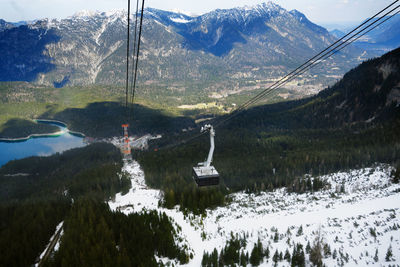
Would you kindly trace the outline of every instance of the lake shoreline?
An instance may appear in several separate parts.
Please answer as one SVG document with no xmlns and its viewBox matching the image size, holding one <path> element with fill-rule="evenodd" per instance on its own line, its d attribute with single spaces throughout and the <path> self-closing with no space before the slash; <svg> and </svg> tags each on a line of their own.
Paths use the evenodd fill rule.
<svg viewBox="0 0 400 267">
<path fill-rule="evenodd" d="M 82 133 L 69 130 L 67 124 L 63 122 L 55 120 L 43 119 L 38 119 L 34 120 L 38 123 L 51 124 L 53 124 L 57 126 L 66 128 L 65 132 L 63 130 L 52 133 L 34 134 L 30 134 L 29 136 L 16 138 L 0 138 L 0 142 L 23 142 L 33 138 L 37 138 L 50 137 L 48 138 L 54 137 L 58 137 L 66 133 L 67 132 L 71 134 L 72 135 L 84 138 L 87 137 Z"/>
</svg>

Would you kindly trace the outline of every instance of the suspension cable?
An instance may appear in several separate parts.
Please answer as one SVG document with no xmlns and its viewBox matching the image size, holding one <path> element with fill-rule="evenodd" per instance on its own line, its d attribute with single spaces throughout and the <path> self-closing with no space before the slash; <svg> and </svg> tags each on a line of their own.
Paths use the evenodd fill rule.
<svg viewBox="0 0 400 267">
<path fill-rule="evenodd" d="M 347 34 L 316 55 L 283 77 L 272 85 L 241 105 L 241 106 L 232 112 L 223 120 L 217 123 L 213 128 L 216 128 L 235 117 L 251 105 L 255 103 L 283 85 L 291 81 L 308 70 L 323 62 L 326 59 L 337 53 L 374 29 L 400 13 L 400 10 L 388 17 L 385 17 L 400 7 L 400 4 L 366 26 L 362 27 L 371 21 L 400 0 L 396 0 L 369 19 L 364 22 Z M 163 146 L 162 149 L 167 148 L 172 148 L 191 141 L 203 135 L 205 133 L 200 133 L 198 134 L 174 144 Z M 356 31 L 361 28 L 362 30 Z"/>
<path fill-rule="evenodd" d="M 142 0 L 141 15 L 140 19 L 139 32 L 137 44 L 136 57 L 135 67 L 134 76 L 133 86 L 132 95 L 132 103 L 134 100 L 136 87 L 138 67 L 139 55 L 141 42 L 142 28 L 143 24 L 143 20 L 144 8 L 145 0 Z"/>
<path fill-rule="evenodd" d="M 396 10 L 400 5 L 397 6 L 379 18 L 348 38 L 348 39 L 337 45 L 333 48 L 326 52 L 321 56 L 306 65 L 300 69 L 298 69 L 295 73 L 290 76 L 292 77 L 286 77 L 277 82 L 273 85 L 266 89 L 262 92 L 248 101 L 242 106 L 246 108 L 250 105 L 256 102 L 260 99 L 264 97 L 265 91 L 270 90 L 274 90 L 284 84 L 288 82 L 288 79 L 295 77 L 304 72 L 303 70 L 307 70 L 307 68 L 314 65 L 336 53 L 335 50 L 337 49 L 338 51 L 342 50 L 341 46 L 345 45 L 343 48 L 354 42 L 356 40 L 350 41 L 350 40 L 355 37 L 359 34 L 366 30 L 373 25 L 383 19 L 389 14 Z M 370 31 L 365 32 L 356 39 L 358 39 Z M 330 53 L 333 51 L 335 53 Z"/>
<path fill-rule="evenodd" d="M 129 63 L 130 37 L 130 0 L 128 0 L 128 12 L 127 21 L 128 25 L 127 26 L 127 58 L 126 63 L 127 61 L 126 70 L 126 99 L 125 103 L 126 109 L 128 106 L 128 97 L 129 79 Z"/>
<path fill-rule="evenodd" d="M 374 27 L 363 33 L 362 32 L 366 30 L 375 24 L 400 7 L 400 4 L 385 14 L 381 17 L 374 21 L 345 40 L 344 39 L 348 37 L 348 35 L 352 33 L 364 25 L 382 12 L 390 7 L 395 3 L 399 1 L 398 0 L 393 3 L 378 13 L 372 18 L 368 20 L 346 35 L 340 39 L 341 43 L 330 49 L 326 49 L 321 52 L 320 53 L 304 63 L 299 67 L 270 86 L 243 104 L 234 111 L 223 120 L 219 122 L 215 125 L 215 128 L 226 122 L 234 117 L 238 114 L 243 111 L 251 105 L 257 102 L 268 94 L 275 90 L 279 87 L 287 83 L 306 71 L 323 60 L 331 56 L 346 47 L 350 44 L 357 40 L 375 28 L 388 20 L 394 16 L 393 15 L 383 21 Z M 355 36 L 357 38 L 351 41 Z M 338 40 L 334 43 L 337 44 Z M 357 37 L 361 33 L 361 35 Z M 328 47 L 332 47 L 332 45 Z"/>
<path fill-rule="evenodd" d="M 136 3 L 135 22 L 134 38 L 133 47 L 133 55 L 132 53 L 133 62 L 131 72 L 132 73 L 131 78 L 131 83 L 130 94 L 131 96 L 130 101 L 133 105 L 134 100 L 133 97 L 133 83 L 135 67 L 136 57 L 137 38 L 137 34 L 138 18 L 139 0 L 137 0 Z M 133 112 L 133 107 L 132 110 Z"/>
<path fill-rule="evenodd" d="M 395 13 L 386 18 L 386 19 L 373 27 L 364 33 L 364 34 L 359 36 L 347 43 L 343 46 L 335 51 L 333 51 L 324 59 L 318 61 L 313 65 L 310 66 L 308 70 L 312 68 L 313 68 L 324 61 L 325 59 L 330 57 L 335 54 L 339 52 L 343 49 L 347 47 L 349 45 L 360 39 L 363 36 L 376 28 L 388 20 L 400 13 L 400 10 Z M 289 81 L 288 79 L 288 82 L 292 81 L 295 77 L 291 77 Z M 300 75 L 304 73 L 306 70 L 305 70 L 301 72 Z M 269 91 L 265 96 L 270 93 L 273 91 Z"/>
</svg>

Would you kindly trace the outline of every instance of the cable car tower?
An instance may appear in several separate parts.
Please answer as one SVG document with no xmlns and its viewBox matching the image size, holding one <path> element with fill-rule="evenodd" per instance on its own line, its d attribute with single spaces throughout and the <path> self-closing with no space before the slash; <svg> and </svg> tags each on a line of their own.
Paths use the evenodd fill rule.
<svg viewBox="0 0 400 267">
<path fill-rule="evenodd" d="M 129 158 L 131 154 L 131 150 L 129 142 L 128 130 L 129 124 L 122 124 L 122 126 L 124 130 L 124 136 L 123 140 L 122 151 L 124 155 L 125 158 Z"/>
<path fill-rule="evenodd" d="M 219 184 L 219 174 L 215 168 L 215 167 L 211 165 L 212 160 L 215 146 L 214 142 L 215 132 L 213 126 L 208 124 L 201 128 L 201 132 L 209 131 L 210 135 L 210 148 L 207 160 L 205 162 L 201 162 L 195 167 L 193 167 L 193 178 L 198 186 L 210 186 Z"/>
<path fill-rule="evenodd" d="M 129 69 L 130 65 L 129 61 L 130 55 L 130 34 L 131 36 L 130 27 L 130 0 L 128 0 L 127 21 L 127 43 L 126 66 L 126 89 L 125 96 L 126 118 L 127 122 L 130 116 L 132 120 L 133 112 L 133 106 L 136 86 L 139 55 L 143 21 L 144 7 L 145 0 L 142 0 L 142 4 L 140 16 L 139 32 L 137 35 L 138 21 L 139 0 L 136 1 L 135 23 L 134 40 L 133 59 L 133 63 L 131 63 L 132 70 L 131 81 L 131 90 L 129 90 Z M 128 133 L 129 124 L 125 123 L 121 126 L 124 130 L 124 135 L 122 147 L 121 149 L 125 159 L 131 159 L 131 150 Z M 132 105 L 131 115 L 129 108 L 129 104 L 133 104 Z M 131 93 L 130 100 L 128 98 Z"/>
</svg>

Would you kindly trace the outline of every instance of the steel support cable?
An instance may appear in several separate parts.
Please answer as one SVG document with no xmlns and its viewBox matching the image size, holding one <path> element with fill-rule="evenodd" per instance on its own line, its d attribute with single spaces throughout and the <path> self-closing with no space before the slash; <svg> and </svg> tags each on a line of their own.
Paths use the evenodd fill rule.
<svg viewBox="0 0 400 267">
<path fill-rule="evenodd" d="M 264 97 L 267 92 L 267 91 L 276 89 L 277 87 L 282 85 L 288 82 L 288 80 L 292 78 L 293 76 L 291 77 L 285 77 L 272 85 L 259 94 L 240 106 L 239 108 L 235 110 L 236 113 L 241 111 L 243 110 L 263 97 Z M 332 49 L 319 58 L 311 64 L 309 64 L 300 70 L 299 70 L 294 74 L 292 75 L 299 75 L 300 71 L 301 73 L 305 72 L 303 70 L 314 64 L 319 60 L 330 53 L 335 49 L 336 49 L 347 42 L 351 39 L 357 34 L 355 34 L 344 42 L 336 47 L 336 48 Z M 358 34 L 374 24 L 375 23 L 384 17 L 382 17 L 369 25 L 362 30 L 357 33 Z M 385 16 L 390 13 L 394 10 L 398 8 L 400 6 L 397 6 L 397 7 L 393 9 L 385 15 Z"/>
<path fill-rule="evenodd" d="M 382 24 L 396 15 L 400 13 L 400 10 L 393 14 L 389 17 L 386 16 L 394 11 L 400 7 L 400 5 L 388 12 L 380 18 L 375 21 L 356 34 L 355 34 L 344 42 L 335 48 L 329 51 L 330 54 L 325 56 L 325 59 L 335 54 L 343 49 L 374 29 Z M 283 84 L 293 80 L 299 75 L 321 63 L 325 60 L 324 59 L 315 61 L 312 65 L 307 66 L 310 68 L 303 68 L 299 74 L 295 76 L 290 77 L 286 80 L 285 80 Z M 199 137 L 205 133 L 201 133 L 190 138 L 184 140 L 176 144 L 173 144 L 162 147 L 161 149 L 171 148 L 176 147 L 182 144 L 187 143 Z M 226 119 L 217 124 L 215 128 L 220 125 L 236 116 L 241 112 L 237 111 L 237 113 L 231 115 Z M 378 22 L 385 17 L 386 19 L 381 22 L 370 29 L 367 28 Z M 361 32 L 365 31 L 367 29 L 369 30 L 358 36 L 354 39 L 353 38 Z M 270 93 L 277 88 L 273 88 L 273 90 L 269 90 L 264 96 Z"/>
<path fill-rule="evenodd" d="M 387 21 L 395 16 L 400 13 L 400 10 L 397 11 L 397 12 L 393 14 L 388 17 L 383 21 L 382 21 L 378 24 L 361 35 L 350 41 L 340 48 L 336 50 L 331 52 L 331 54 L 326 57 L 326 58 L 319 61 L 309 67 L 309 69 L 304 70 L 299 74 L 301 74 L 305 72 L 323 62 L 328 58 L 345 48 L 349 45 L 360 39 L 360 38 L 376 28 Z M 292 81 L 292 80 L 297 77 L 291 77 L 288 81 L 288 82 Z M 273 91 L 270 91 L 266 93 L 266 95 L 271 92 Z"/>
<path fill-rule="evenodd" d="M 126 99 L 125 103 L 127 109 L 128 107 L 128 99 L 129 81 L 129 63 L 130 37 L 130 0 L 128 0 L 128 12 L 127 23 L 128 21 L 127 30 L 127 57 L 126 76 Z"/>
<path fill-rule="evenodd" d="M 137 37 L 137 32 L 138 18 L 139 0 L 137 0 L 136 3 L 135 23 L 134 37 L 133 46 L 133 54 L 132 56 L 133 60 L 131 72 L 132 73 L 131 77 L 131 81 L 130 96 L 131 96 L 130 101 L 133 105 L 134 101 L 133 94 L 133 83 L 135 66 L 136 58 Z M 133 108 L 132 109 L 133 111 Z"/>
<path fill-rule="evenodd" d="M 232 112 L 227 118 L 222 121 L 217 123 L 215 127 L 216 128 L 236 116 L 246 108 L 252 104 L 256 102 L 279 87 L 294 79 L 299 75 L 321 63 L 326 59 L 340 51 L 363 36 L 382 24 L 393 17 L 400 12 L 399 10 L 394 14 L 384 20 L 370 29 L 367 28 L 372 26 L 400 7 L 400 4 L 379 18 L 348 38 L 347 37 L 360 28 L 389 8 L 400 0 L 397 0 L 391 4 L 363 23 L 328 47 L 288 74 L 256 96 L 242 104 L 239 108 Z M 171 148 L 176 147 L 182 144 L 187 143 L 203 135 L 205 133 L 201 133 L 192 137 L 185 139 L 178 143 L 164 146 L 160 149 Z M 327 50 L 336 44 L 341 41 L 343 42 L 328 51 Z M 361 32 L 367 30 L 369 30 L 363 33 Z M 348 39 L 343 41 L 346 37 Z M 361 35 L 356 36 L 361 33 Z M 354 39 L 352 38 L 357 37 Z M 319 55 L 324 54 L 321 56 Z"/>
<path fill-rule="evenodd" d="M 400 13 L 400 10 L 388 17 L 383 21 L 373 27 L 366 32 L 347 43 L 342 47 L 337 50 L 331 52 L 331 54 L 329 55 L 324 59 L 317 62 L 309 67 L 309 69 L 306 69 L 301 72 L 300 75 L 309 70 L 312 68 L 313 68 L 325 61 L 325 59 L 330 57 L 335 54 L 339 52 L 343 49 L 347 47 L 349 45 L 358 40 L 363 36 L 382 24 L 388 20 L 392 18 L 396 15 Z M 290 77 L 287 82 L 289 82 L 295 79 L 297 77 Z M 264 97 L 270 94 L 273 90 L 271 90 L 265 94 Z"/>
<path fill-rule="evenodd" d="M 303 66 L 300 70 L 300 67 L 291 72 L 290 78 L 289 74 L 282 78 L 266 89 L 261 92 L 257 95 L 251 99 L 247 101 L 234 111 L 226 118 L 216 124 L 215 128 L 226 122 L 236 116 L 250 106 L 266 96 L 268 94 L 279 87 L 291 81 L 299 75 L 303 73 L 309 69 L 313 67 L 313 65 L 318 64 L 323 60 L 331 56 L 337 52 L 341 50 L 360 38 L 364 35 L 383 23 L 383 22 L 364 33 L 358 37 L 356 36 L 375 24 L 397 9 L 400 5 L 399 5 L 388 12 L 384 15 L 368 25 L 334 48 L 326 52 L 315 60 L 316 55 L 313 60 L 309 60 L 301 66 Z M 349 41 L 355 37 L 357 37 L 354 41 Z M 391 18 L 391 17 L 384 20 L 384 22 Z M 340 49 L 336 52 L 335 49 Z M 341 49 L 340 46 L 344 46 Z"/>
<path fill-rule="evenodd" d="M 322 54 L 329 49 L 334 46 L 338 43 L 342 41 L 354 32 L 375 18 L 395 4 L 395 3 L 399 1 L 400 0 L 396 0 L 391 4 L 386 7 L 377 13 L 372 17 L 367 20 L 338 40 L 313 57 L 312 58 L 308 60 L 300 66 L 283 77 L 279 80 L 280 81 L 275 82 L 275 84 L 283 80 L 294 73 L 299 69 Z M 251 99 L 241 105 L 245 105 L 248 101 L 249 102 L 253 99 Z M 272 87 L 274 85 L 273 83 Z"/>
<path fill-rule="evenodd" d="M 235 113 L 239 112 L 243 109 L 254 103 L 254 99 L 265 94 L 265 91 L 267 91 L 278 84 L 285 80 L 291 75 L 292 75 L 300 69 L 316 58 L 330 48 L 339 42 L 346 38 L 355 31 L 370 21 L 374 18 L 379 15 L 384 11 L 389 8 L 394 4 L 400 0 L 397 0 L 379 12 L 371 18 L 367 20 L 356 28 L 338 40 L 327 48 L 322 51 L 318 54 L 304 63 L 300 66 L 288 74 L 283 77 L 272 85 L 263 91 L 261 92 L 256 96 L 247 101 L 234 111 L 232 114 Z M 352 38 L 352 37 L 347 40 L 347 41 Z M 370 25 L 368 27 L 372 25 L 370 23 Z M 397 6 L 395 9 L 398 8 Z M 393 11 L 394 9 L 390 10 Z M 390 13 L 389 11 L 387 14 Z M 330 53 L 331 51 L 327 52 Z"/>
<path fill-rule="evenodd" d="M 140 21 L 139 30 L 139 34 L 137 43 L 136 58 L 135 67 L 134 78 L 132 94 L 132 100 L 134 99 L 136 87 L 137 75 L 140 48 L 142 31 L 143 21 L 144 8 L 145 0 L 142 0 L 141 14 Z"/>
<path fill-rule="evenodd" d="M 164 145 L 164 146 L 158 148 L 158 150 L 161 150 L 174 148 L 179 146 L 183 144 L 189 143 L 194 140 L 198 138 L 207 133 L 208 132 L 202 132 L 186 139 L 184 139 L 177 143 L 173 144 Z"/>
<path fill-rule="evenodd" d="M 322 60 L 328 58 L 334 54 L 337 49 L 341 50 L 346 47 L 350 44 L 356 40 L 350 41 L 354 38 L 358 39 L 368 33 L 373 28 L 366 32 L 364 32 L 391 13 L 400 7 L 400 5 L 397 6 L 376 20 L 354 34 L 346 40 L 336 46 L 323 54 L 313 61 L 309 63 L 305 66 L 298 70 L 293 74 L 289 77 L 271 86 L 251 99 L 250 103 L 242 106 L 246 108 L 253 104 L 265 96 L 268 91 L 274 90 L 287 83 L 291 79 L 301 74 L 311 66 L 318 63 Z M 356 36 L 362 34 L 358 37 Z"/>
</svg>

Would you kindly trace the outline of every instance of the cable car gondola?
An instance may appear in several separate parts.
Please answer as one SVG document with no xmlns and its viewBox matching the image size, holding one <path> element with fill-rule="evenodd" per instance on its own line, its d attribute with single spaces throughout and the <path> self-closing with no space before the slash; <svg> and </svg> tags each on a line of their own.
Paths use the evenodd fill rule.
<svg viewBox="0 0 400 267">
<path fill-rule="evenodd" d="M 219 183 L 219 174 L 215 168 L 215 167 L 211 165 L 214 149 L 215 148 L 214 141 L 215 132 L 212 125 L 208 124 L 201 128 L 201 132 L 209 131 L 210 133 L 210 149 L 207 160 L 205 162 L 201 162 L 195 167 L 193 167 L 193 178 L 199 187 L 204 186 L 209 186 L 218 185 Z"/>
</svg>

